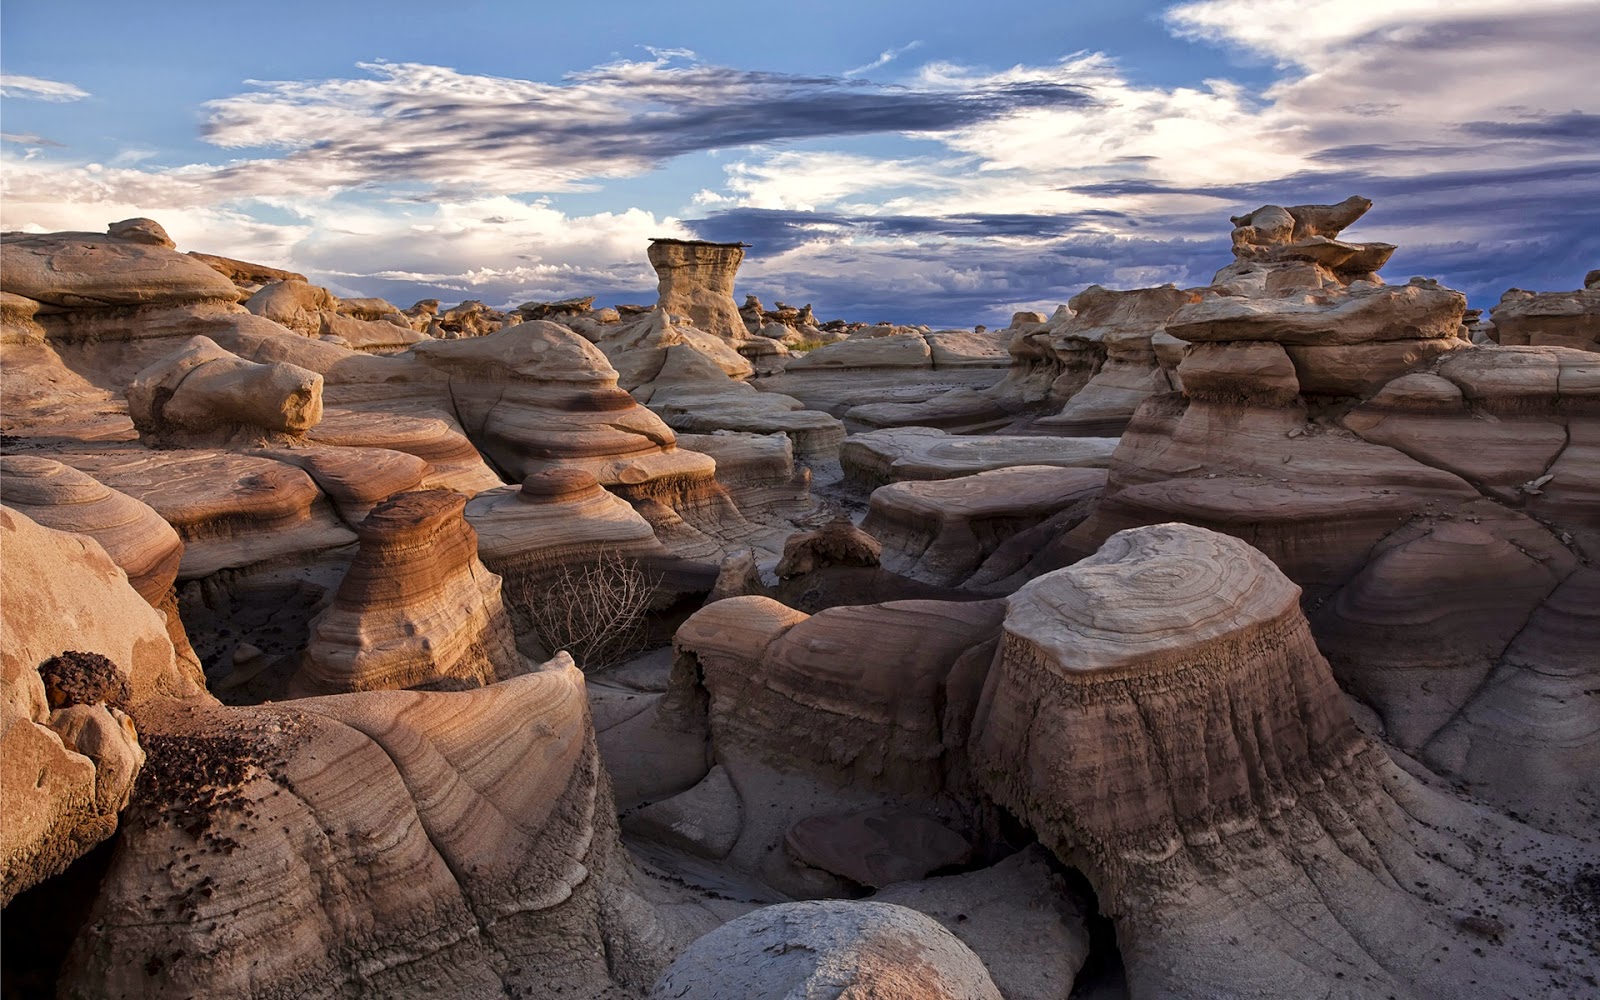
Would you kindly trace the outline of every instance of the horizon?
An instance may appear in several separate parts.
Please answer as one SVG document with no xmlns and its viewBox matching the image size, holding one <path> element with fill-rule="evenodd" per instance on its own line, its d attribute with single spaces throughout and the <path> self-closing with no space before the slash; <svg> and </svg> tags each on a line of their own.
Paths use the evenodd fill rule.
<svg viewBox="0 0 1600 1000">
<path fill-rule="evenodd" d="M 289 43 L 266 44 L 190 2 L 146 12 L 102 3 L 7 4 L 0 41 L 4 88 L 4 229 L 97 231 L 130 215 L 156 218 L 182 247 L 296 270 L 339 295 L 510 304 L 594 295 L 601 304 L 654 300 L 655 279 L 645 255 L 650 237 L 750 242 L 737 293 L 814 306 L 819 317 L 956 327 L 1003 326 L 1015 310 L 1050 311 L 1087 286 L 1201 285 L 1230 260 L 1228 218 L 1266 204 L 1334 202 L 1356 193 L 1376 203 L 1349 236 L 1399 244 L 1388 278 L 1436 277 L 1487 310 L 1507 288 L 1575 289 L 1600 256 L 1600 78 L 1586 72 L 1600 4 L 1567 0 L 1357 3 L 1220 0 L 1129 5 L 1097 1 L 1041 11 L 1029 5 L 843 5 L 764 13 L 758 35 L 738 7 L 724 1 L 665 11 L 640 3 L 542 11 L 476 1 L 444 15 L 411 0 L 371 12 L 288 2 L 274 20 L 317 25 Z"/>
</svg>

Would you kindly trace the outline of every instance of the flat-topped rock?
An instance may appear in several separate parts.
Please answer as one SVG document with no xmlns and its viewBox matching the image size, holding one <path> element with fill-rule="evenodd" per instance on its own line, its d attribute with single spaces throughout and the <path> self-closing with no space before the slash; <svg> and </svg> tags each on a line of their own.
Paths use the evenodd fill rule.
<svg viewBox="0 0 1600 1000">
<path fill-rule="evenodd" d="M 665 239 L 651 240 L 648 257 L 658 276 L 658 309 L 665 313 L 685 316 L 696 329 L 734 344 L 745 342 L 749 335 L 734 299 L 734 281 L 746 245 Z"/>
<path fill-rule="evenodd" d="M 202 578 L 221 570 L 297 555 L 308 556 L 354 542 L 356 534 L 344 526 L 310 476 L 298 468 L 269 459 L 218 451 L 153 452 L 142 449 L 64 454 L 62 460 L 98 480 L 151 506 L 177 531 L 185 546 L 178 572 L 179 581 Z"/>
<path fill-rule="evenodd" d="M 1118 440 L 1114 438 L 1064 438 L 991 435 L 977 436 L 957 436 L 938 429 L 909 427 L 884 429 L 850 436 L 841 447 L 840 458 L 847 478 L 869 488 L 906 480 L 940 480 L 1018 465 L 1044 465 L 1073 468 L 1106 468 Z"/>
<path fill-rule="evenodd" d="M 104 234 L 70 233 L 35 234 L 15 232 L 0 237 L 0 266 L 7 291 L 55 306 L 78 309 L 210 301 L 231 304 L 240 297 L 234 283 L 202 262 L 159 243 Z"/>
<path fill-rule="evenodd" d="M 950 479 L 893 483 L 874 490 L 862 528 L 883 543 L 882 566 L 909 577 L 940 586 L 957 586 L 968 578 L 1009 539 L 1071 508 L 1082 507 L 1097 497 L 1106 483 L 1106 470 L 1023 465 L 1008 467 Z"/>
</svg>

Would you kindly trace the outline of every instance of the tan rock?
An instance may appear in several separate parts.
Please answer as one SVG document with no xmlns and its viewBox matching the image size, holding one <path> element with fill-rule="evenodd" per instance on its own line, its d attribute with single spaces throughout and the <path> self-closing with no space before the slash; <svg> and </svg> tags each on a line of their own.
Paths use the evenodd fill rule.
<svg viewBox="0 0 1600 1000">
<path fill-rule="evenodd" d="M 241 287 L 251 287 L 255 290 L 273 281 L 290 281 L 307 282 L 306 276 L 299 273 L 216 255 L 190 251 L 187 255 L 208 265 Z"/>
<path fill-rule="evenodd" d="M 55 306 L 71 308 L 102 308 L 160 303 L 168 305 L 199 302 L 234 303 L 239 299 L 234 284 L 204 263 L 147 240 L 86 233 L 8 233 L 0 238 L 0 264 L 6 291 Z"/>
<path fill-rule="evenodd" d="M 607 780 L 596 753 L 581 674 L 563 657 L 541 671 L 470 692 L 366 692 L 257 707 L 164 711 L 146 724 L 148 791 L 133 807 L 84 933 L 67 961 L 63 990 L 70 995 L 137 995 L 159 991 L 201 996 L 271 997 L 311 989 L 335 996 L 356 994 L 486 996 L 515 992 L 597 997 L 644 989 L 664 963 L 664 931 L 634 890 L 617 841 Z"/>
<path fill-rule="evenodd" d="M 840 458 L 847 480 L 872 488 L 898 481 L 950 479 L 999 468 L 1022 465 L 1048 465 L 1066 468 L 1105 468 L 1118 441 L 1114 438 L 1054 438 L 989 435 L 971 437 L 951 435 L 935 428 L 907 427 L 886 429 L 853 435 L 841 446 Z"/>
<path fill-rule="evenodd" d="M 319 336 L 323 333 L 321 313 L 335 310 L 336 300 L 326 289 L 300 280 L 290 279 L 272 282 L 266 285 L 244 302 L 245 308 L 252 313 L 309 336 Z"/>
<path fill-rule="evenodd" d="M 237 357 L 206 337 L 194 337 L 182 345 L 179 350 L 139 372 L 126 387 L 130 416 L 145 442 L 165 448 L 296 441 L 322 418 L 322 375 L 285 363 L 260 364 Z"/>
<path fill-rule="evenodd" d="M 401 493 L 376 506 L 359 525 L 360 547 L 329 607 L 311 623 L 311 640 L 291 688 L 298 696 L 422 687 L 449 689 L 481 686 L 525 671 L 501 597 L 501 581 L 478 560 L 476 533 L 462 516 L 467 497 L 448 489 Z"/>
<path fill-rule="evenodd" d="M 746 245 L 670 239 L 652 239 L 648 259 L 658 275 L 658 309 L 667 314 L 685 316 L 696 329 L 733 344 L 745 343 L 749 335 L 734 298 L 734 279 Z"/>
</svg>

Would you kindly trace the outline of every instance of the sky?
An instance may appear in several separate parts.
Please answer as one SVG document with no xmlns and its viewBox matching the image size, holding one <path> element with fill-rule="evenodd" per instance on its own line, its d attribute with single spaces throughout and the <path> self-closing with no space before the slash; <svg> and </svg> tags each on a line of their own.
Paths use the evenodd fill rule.
<svg viewBox="0 0 1600 1000">
<path fill-rule="evenodd" d="M 192 1 L 6 0 L 0 10 L 0 221 L 6 230 L 102 232 L 111 221 L 143 215 L 160 221 L 180 246 L 300 271 L 339 294 L 509 304 L 595 294 L 601 304 L 655 300 L 646 242 L 657 235 L 750 243 L 737 292 L 814 307 L 820 317 L 954 326 L 1004 325 L 1016 309 L 1050 310 L 1087 286 L 1203 285 L 1228 259 L 1229 217 L 1263 205 L 1331 202 L 1359 193 L 1377 204 L 1346 236 L 1400 244 L 1387 277 L 1434 276 L 1487 308 L 1508 288 L 1573 289 L 1600 263 L 1600 0 L 1076 0 L 808 0 L 803 5 L 738 2 L 300 2 L 244 7 Z"/>
</svg>

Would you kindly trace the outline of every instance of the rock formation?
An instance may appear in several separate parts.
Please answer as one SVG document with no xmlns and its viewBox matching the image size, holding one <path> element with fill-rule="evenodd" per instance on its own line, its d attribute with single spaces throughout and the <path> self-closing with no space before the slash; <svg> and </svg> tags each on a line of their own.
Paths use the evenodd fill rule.
<svg viewBox="0 0 1600 1000">
<path fill-rule="evenodd" d="M 376 506 L 359 526 L 360 547 L 329 607 L 311 623 L 311 637 L 303 665 L 290 689 L 300 695 L 423 687 L 439 689 L 479 686 L 524 672 L 501 598 L 501 582 L 477 558 L 477 534 L 462 516 L 467 497 L 446 489 L 401 493 Z"/>
<path fill-rule="evenodd" d="M 173 354 L 138 373 L 126 388 L 130 415 L 142 438 L 154 446 L 244 445 L 299 440 L 322 418 L 322 377 L 318 374 L 288 363 L 259 364 L 237 357 L 206 337 L 194 337 Z"/>
<path fill-rule="evenodd" d="M 817 901 L 766 907 L 733 921 L 693 943 L 657 982 L 651 998 L 695 997 L 704 1000 L 742 1000 L 753 997 L 836 995 L 902 1000 L 1000 1000 L 1001 995 L 980 960 L 962 942 L 930 918 L 904 907 L 875 902 Z"/>
<path fill-rule="evenodd" d="M 580 673 L 565 659 L 534 673 L 468 693 L 368 692 L 244 709 L 157 710 L 143 726 L 149 759 L 94 911 L 68 962 L 64 995 L 190 995 L 264 997 L 294 993 L 489 996 L 554 992 L 581 997 L 614 996 L 619 987 L 643 988 L 661 969 L 661 932 L 650 909 L 634 892 L 616 837 L 607 781 L 596 754 Z"/>
<path fill-rule="evenodd" d="M 1593 352 L 1600 351 L 1600 281 L 1590 280 L 1584 288 L 1570 292 L 1531 293 L 1518 289 L 1509 290 L 1490 312 L 1496 342 L 1505 346 L 1565 347 Z"/>
<path fill-rule="evenodd" d="M 1133 993 L 1180 997 L 1273 995 L 1388 996 L 1507 996 L 1539 966 L 1566 917 L 1546 909 L 1543 896 L 1575 876 L 1576 842 L 1556 846 L 1545 875 L 1518 881 L 1501 858 L 1471 851 L 1479 837 L 1530 845 L 1531 832 L 1415 782 L 1357 730 L 1299 608 L 1299 591 L 1268 560 L 1237 539 L 1171 523 L 1118 533 L 1091 558 L 1033 581 L 1009 598 L 1000 646 L 973 728 L 974 773 L 997 801 L 1019 815 L 1058 856 L 1084 870 L 1116 925 Z M 1580 972 L 1570 969 L 1551 978 L 1569 989 Z M 1485 935 L 1496 938 L 1491 954 L 1477 946 Z"/>
<path fill-rule="evenodd" d="M 1066 468 L 1106 468 L 1117 445 L 1117 438 L 1055 438 L 986 435 L 979 437 L 954 436 L 935 428 L 907 427 L 886 429 L 851 436 L 841 448 L 840 457 L 846 479 L 869 489 L 895 482 L 950 479 L 1017 465 L 1048 465 Z"/>
<path fill-rule="evenodd" d="M 658 277 L 658 308 L 665 314 L 683 316 L 697 329 L 737 346 L 747 342 L 749 335 L 734 299 L 734 280 L 748 244 L 712 242 L 660 238 L 651 240 L 648 258 Z"/>
</svg>

